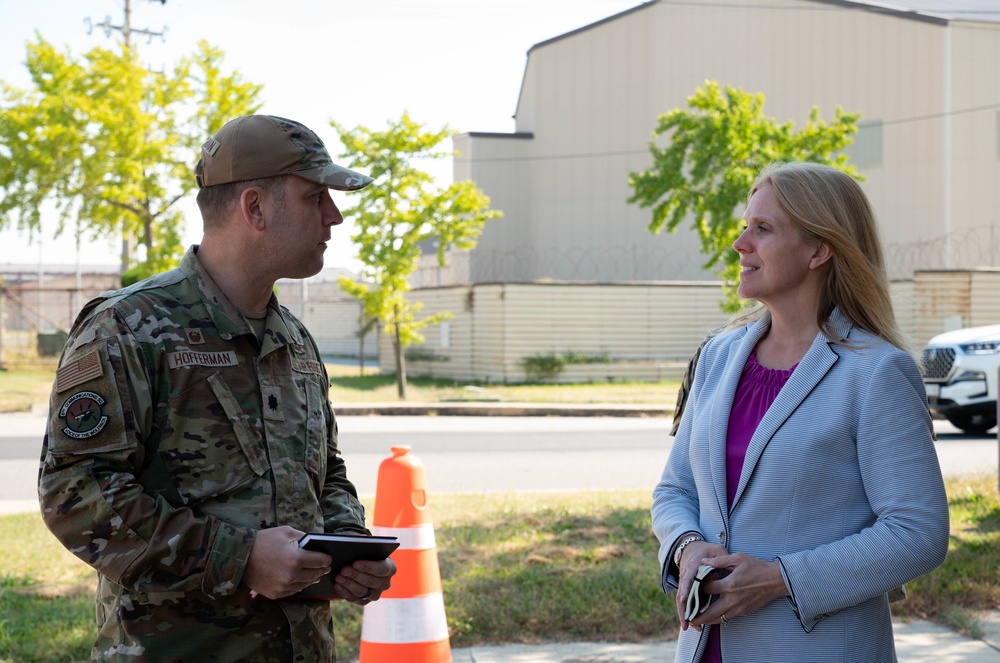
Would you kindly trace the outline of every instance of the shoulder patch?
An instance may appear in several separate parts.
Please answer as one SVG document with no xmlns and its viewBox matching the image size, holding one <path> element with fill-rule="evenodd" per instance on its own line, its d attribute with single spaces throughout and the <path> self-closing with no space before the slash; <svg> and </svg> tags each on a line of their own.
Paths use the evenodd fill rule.
<svg viewBox="0 0 1000 663">
<path fill-rule="evenodd" d="M 95 349 L 89 353 L 64 365 L 57 370 L 56 379 L 56 392 L 60 393 L 70 388 L 103 375 L 103 369 L 99 349 Z"/>
<path fill-rule="evenodd" d="M 102 407 L 106 401 L 100 394 L 90 391 L 82 391 L 74 394 L 67 399 L 60 408 L 59 415 L 66 423 L 66 427 L 62 429 L 63 433 L 75 439 L 84 439 L 96 436 L 104 429 L 108 421 L 108 417 L 102 413 Z"/>
</svg>

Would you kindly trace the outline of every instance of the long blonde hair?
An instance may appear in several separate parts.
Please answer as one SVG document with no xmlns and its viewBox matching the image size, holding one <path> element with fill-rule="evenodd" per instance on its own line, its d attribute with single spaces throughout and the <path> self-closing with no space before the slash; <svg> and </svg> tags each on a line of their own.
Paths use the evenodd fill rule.
<svg viewBox="0 0 1000 663">
<path fill-rule="evenodd" d="M 893 311 L 881 242 L 874 213 L 866 196 L 857 181 L 843 172 L 832 167 L 809 162 L 773 163 L 759 174 L 750 190 L 748 201 L 762 186 L 770 186 L 780 206 L 808 242 L 824 241 L 832 251 L 831 267 L 824 276 L 817 322 L 823 334 L 834 343 L 849 346 L 845 339 L 835 337 L 829 323 L 829 317 L 835 306 L 856 326 L 915 356 L 899 328 Z M 759 304 L 734 318 L 729 327 L 735 327 L 760 319 L 766 309 Z"/>
</svg>

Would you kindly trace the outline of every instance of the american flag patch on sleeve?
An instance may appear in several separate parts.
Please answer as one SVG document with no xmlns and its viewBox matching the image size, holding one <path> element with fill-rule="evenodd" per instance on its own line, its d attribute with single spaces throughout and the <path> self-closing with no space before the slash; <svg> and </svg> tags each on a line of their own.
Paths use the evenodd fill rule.
<svg viewBox="0 0 1000 663">
<path fill-rule="evenodd" d="M 93 351 L 77 359 L 66 364 L 58 369 L 56 377 L 56 391 L 61 392 L 86 381 L 102 376 L 103 370 L 99 350 L 95 349 Z"/>
</svg>

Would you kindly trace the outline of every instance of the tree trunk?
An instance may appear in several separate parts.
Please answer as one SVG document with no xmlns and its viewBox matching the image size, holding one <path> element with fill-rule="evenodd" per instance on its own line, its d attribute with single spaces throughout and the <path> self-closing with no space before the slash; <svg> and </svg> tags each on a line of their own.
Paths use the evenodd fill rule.
<svg viewBox="0 0 1000 663">
<path fill-rule="evenodd" d="M 364 348 L 364 341 L 365 335 L 362 328 L 362 332 L 359 337 L 359 371 L 360 377 L 364 377 L 364 367 L 365 363 Z"/>
<path fill-rule="evenodd" d="M 395 356 L 396 368 L 397 393 L 400 400 L 406 400 L 406 386 L 405 359 L 401 342 L 398 321 L 394 321 L 393 326 L 394 331 L 393 336 L 393 344 Z"/>
<path fill-rule="evenodd" d="M 147 214 L 143 221 L 144 223 L 144 244 L 146 248 L 146 261 L 149 262 L 153 256 L 153 220 L 147 209 Z"/>
<path fill-rule="evenodd" d="M 120 270 L 123 274 L 131 268 L 134 258 L 134 238 L 132 233 L 128 228 L 127 221 L 122 221 L 122 241 L 121 264 Z"/>
</svg>

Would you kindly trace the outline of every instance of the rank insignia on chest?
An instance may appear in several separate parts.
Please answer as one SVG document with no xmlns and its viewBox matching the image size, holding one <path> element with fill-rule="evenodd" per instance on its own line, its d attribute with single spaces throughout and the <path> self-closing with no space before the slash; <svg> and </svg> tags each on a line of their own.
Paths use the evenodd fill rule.
<svg viewBox="0 0 1000 663">
<path fill-rule="evenodd" d="M 77 439 L 85 439 L 96 436 L 105 428 L 108 418 L 101 410 L 106 401 L 100 394 L 90 391 L 82 391 L 74 394 L 67 399 L 60 408 L 59 415 L 67 425 L 61 431 L 68 436 Z"/>
<path fill-rule="evenodd" d="M 263 399 L 263 415 L 265 419 L 280 421 L 284 421 L 284 412 L 281 397 L 281 387 L 262 386 L 261 391 Z"/>
</svg>

